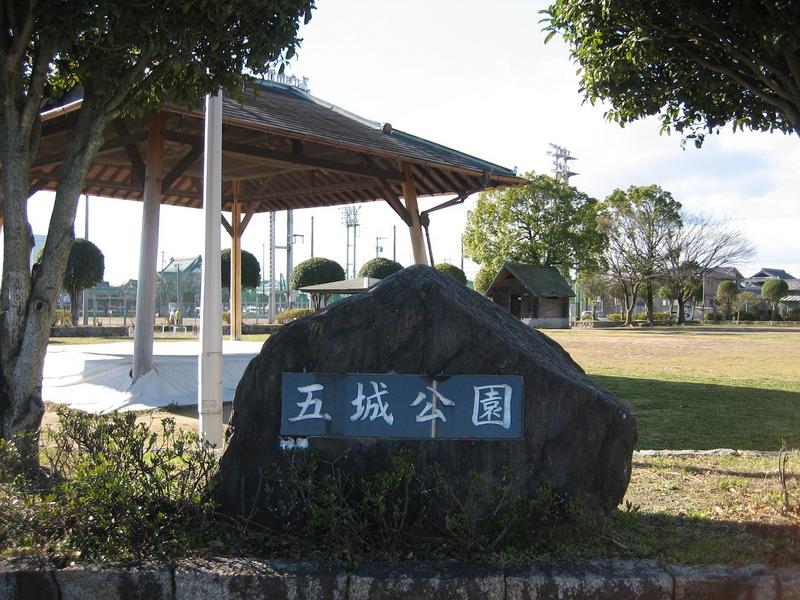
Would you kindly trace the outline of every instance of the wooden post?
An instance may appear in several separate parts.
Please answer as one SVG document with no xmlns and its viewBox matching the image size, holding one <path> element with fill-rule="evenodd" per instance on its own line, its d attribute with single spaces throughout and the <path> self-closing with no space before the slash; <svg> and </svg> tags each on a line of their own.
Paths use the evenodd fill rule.
<svg viewBox="0 0 800 600">
<path fill-rule="evenodd" d="M 403 163 L 403 168 L 404 180 L 402 184 L 403 195 L 406 207 L 410 214 L 411 225 L 409 225 L 414 262 L 416 264 L 428 264 L 420 219 L 412 167 L 409 163 Z"/>
<path fill-rule="evenodd" d="M 242 314 L 241 249 L 241 236 L 243 232 L 241 225 L 240 185 L 240 181 L 233 181 L 233 201 L 231 219 L 232 234 L 231 255 L 230 292 L 230 336 L 232 340 L 241 340 L 242 334 Z"/>
<path fill-rule="evenodd" d="M 151 370 L 153 359 L 153 345 L 155 318 L 157 261 L 160 205 L 161 195 L 162 161 L 164 141 L 163 132 L 165 124 L 165 117 L 163 113 L 153 113 L 149 119 L 148 148 L 143 199 L 143 209 L 139 264 L 134 342 L 134 351 L 132 375 L 135 379 Z"/>
</svg>

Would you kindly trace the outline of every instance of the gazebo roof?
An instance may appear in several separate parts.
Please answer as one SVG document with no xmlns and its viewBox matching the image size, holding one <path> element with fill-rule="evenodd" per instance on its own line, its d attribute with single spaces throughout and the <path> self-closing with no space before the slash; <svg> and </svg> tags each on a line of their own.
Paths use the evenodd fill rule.
<svg viewBox="0 0 800 600">
<path fill-rule="evenodd" d="M 411 165 L 417 195 L 466 194 L 489 187 L 523 183 L 511 170 L 424 139 L 357 116 L 299 89 L 272 82 L 261 82 L 249 88 L 240 100 L 226 95 L 223 102 L 223 210 L 230 210 L 235 182 L 239 182 L 240 201 L 245 212 L 255 212 L 338 205 L 384 199 L 402 214 L 399 198 L 402 194 L 403 164 Z M 106 131 L 106 140 L 86 176 L 84 192 L 93 195 L 125 199 L 142 199 L 147 146 L 148 122 L 147 117 L 119 119 Z M 166 113 L 162 203 L 190 207 L 202 206 L 203 111 L 168 107 Z M 80 99 L 43 112 L 43 135 L 39 153 L 32 166 L 32 189 L 54 190 L 61 155 L 80 104 Z"/>
</svg>

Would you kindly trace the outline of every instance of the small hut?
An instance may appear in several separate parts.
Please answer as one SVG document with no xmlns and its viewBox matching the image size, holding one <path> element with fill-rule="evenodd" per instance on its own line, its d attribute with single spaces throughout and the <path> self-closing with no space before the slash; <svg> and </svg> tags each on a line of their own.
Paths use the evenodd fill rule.
<svg viewBox="0 0 800 600">
<path fill-rule="evenodd" d="M 529 265 L 513 262 L 506 262 L 502 267 L 487 291 L 486 296 L 502 306 L 532 328 L 569 328 L 569 299 L 575 295 L 568 283 L 555 267 Z"/>
</svg>

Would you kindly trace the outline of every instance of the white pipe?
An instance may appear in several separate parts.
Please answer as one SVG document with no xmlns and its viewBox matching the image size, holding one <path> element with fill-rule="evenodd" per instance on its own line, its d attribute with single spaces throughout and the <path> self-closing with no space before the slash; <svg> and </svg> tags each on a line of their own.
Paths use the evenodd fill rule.
<svg viewBox="0 0 800 600">
<path fill-rule="evenodd" d="M 200 332 L 201 351 L 198 372 L 198 403 L 200 436 L 220 450 L 223 446 L 222 377 L 222 325 L 221 262 L 219 258 L 221 251 L 220 216 L 221 212 L 222 162 L 222 97 L 221 92 L 214 96 L 206 96 L 203 204 L 205 237 L 202 267 Z"/>
</svg>

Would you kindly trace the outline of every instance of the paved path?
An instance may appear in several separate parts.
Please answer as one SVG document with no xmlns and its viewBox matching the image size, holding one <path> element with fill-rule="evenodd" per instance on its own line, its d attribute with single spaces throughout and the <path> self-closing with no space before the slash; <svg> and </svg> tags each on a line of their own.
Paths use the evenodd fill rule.
<svg viewBox="0 0 800 600">
<path fill-rule="evenodd" d="M 98 344 L 75 344 L 51 345 L 46 354 L 42 395 L 46 402 L 64 404 L 89 412 L 100 413 L 115 410 L 140 410 L 176 405 L 189 405 L 197 403 L 197 357 L 200 347 L 199 340 L 172 342 L 155 342 L 154 347 L 154 369 L 133 382 L 130 376 L 133 352 L 133 341 L 126 341 Z M 235 389 L 248 363 L 260 350 L 262 343 L 225 341 L 223 345 L 223 402 L 232 401 Z"/>
</svg>

